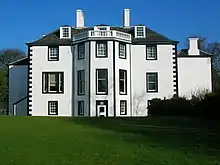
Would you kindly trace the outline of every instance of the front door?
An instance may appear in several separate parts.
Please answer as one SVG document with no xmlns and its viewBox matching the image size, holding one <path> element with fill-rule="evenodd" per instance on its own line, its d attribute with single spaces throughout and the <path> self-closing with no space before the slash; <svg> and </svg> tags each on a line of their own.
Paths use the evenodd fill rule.
<svg viewBox="0 0 220 165">
<path fill-rule="evenodd" d="M 102 117 L 106 117 L 106 105 L 99 105 L 97 106 L 98 112 L 98 116 Z"/>
<path fill-rule="evenodd" d="M 97 116 L 102 117 L 106 117 L 108 113 L 107 110 L 107 101 L 106 100 L 102 101 L 98 100 L 97 102 L 96 100 L 96 106 L 97 110 L 96 108 L 97 114 Z"/>
</svg>

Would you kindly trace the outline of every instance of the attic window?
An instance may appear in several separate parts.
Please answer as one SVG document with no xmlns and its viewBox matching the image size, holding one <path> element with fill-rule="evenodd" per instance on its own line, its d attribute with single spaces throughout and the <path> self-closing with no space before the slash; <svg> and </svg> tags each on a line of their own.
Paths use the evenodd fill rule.
<svg viewBox="0 0 220 165">
<path fill-rule="evenodd" d="M 138 38 L 144 38 L 145 36 L 145 26 L 135 26 L 135 37 Z"/>
<path fill-rule="evenodd" d="M 70 31 L 71 33 L 71 28 L 69 27 L 63 27 L 59 30 L 61 30 L 61 34 L 60 32 L 61 38 L 66 39 L 67 39 L 71 38 L 71 34 Z"/>
</svg>

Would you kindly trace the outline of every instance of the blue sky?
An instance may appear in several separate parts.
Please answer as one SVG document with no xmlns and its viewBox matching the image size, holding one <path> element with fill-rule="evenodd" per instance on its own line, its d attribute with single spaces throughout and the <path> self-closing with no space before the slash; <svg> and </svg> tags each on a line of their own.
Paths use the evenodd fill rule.
<svg viewBox="0 0 220 165">
<path fill-rule="evenodd" d="M 150 28 L 172 39 L 180 41 L 179 48 L 183 48 L 187 37 L 191 35 L 199 35 L 207 37 L 211 41 L 220 41 L 220 12 L 219 8 L 220 4 L 220 0 L 155 0 L 151 1 L 147 0 L 137 0 L 133 1 L 129 0 L 109 0 L 111 1 L 96 0 L 92 1 L 86 0 L 77 1 L 75 0 L 1 0 L 0 5 L 1 9 L 0 10 L 0 49 L 5 48 L 18 48 L 27 51 L 26 42 L 34 41 L 39 38 L 44 34 L 46 34 L 65 24 L 75 26 L 75 10 L 79 8 L 83 9 L 85 17 L 85 25 L 90 26 L 103 23 L 115 26 L 122 26 L 123 22 L 122 15 L 124 8 L 131 8 L 131 25 L 140 24 L 144 24 Z"/>
</svg>

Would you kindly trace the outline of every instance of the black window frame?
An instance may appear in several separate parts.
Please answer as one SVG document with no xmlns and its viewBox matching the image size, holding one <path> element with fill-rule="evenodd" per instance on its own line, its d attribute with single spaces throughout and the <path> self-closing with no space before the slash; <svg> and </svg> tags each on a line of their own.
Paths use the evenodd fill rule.
<svg viewBox="0 0 220 165">
<path fill-rule="evenodd" d="M 105 68 L 101 69 L 96 69 L 96 95 L 108 95 L 108 69 L 103 69 Z M 100 71 L 105 71 L 106 73 L 106 80 L 102 80 L 105 81 L 106 81 L 106 90 L 103 92 L 97 91 L 99 90 L 99 86 L 98 82 L 99 84 L 98 73 Z"/>
<path fill-rule="evenodd" d="M 48 46 L 48 61 L 59 61 L 59 46 L 54 46 L 56 45 L 52 46 Z M 51 55 L 51 49 L 53 49 L 56 48 L 58 53 L 56 58 L 51 58 L 50 53 Z"/>
<path fill-rule="evenodd" d="M 78 59 L 80 60 L 81 59 L 85 59 L 85 42 L 81 42 L 83 43 L 79 43 L 78 46 Z M 80 52 L 81 54 L 80 50 L 80 46 L 83 46 L 84 48 L 84 55 L 82 56 L 80 56 Z"/>
<path fill-rule="evenodd" d="M 65 38 L 70 38 L 70 28 L 68 27 L 62 27 L 62 37 Z M 69 34 L 66 36 L 64 35 Z M 66 30 L 68 31 L 65 31 Z"/>
<path fill-rule="evenodd" d="M 85 95 L 85 70 L 78 70 L 77 73 L 77 93 L 80 97 L 80 95 Z M 80 77 L 81 75 L 83 79 L 81 80 L 80 81 Z"/>
<path fill-rule="evenodd" d="M 120 100 L 120 115 L 127 115 L 127 100 Z M 125 103 L 125 113 L 122 113 L 121 108 L 122 103 Z"/>
<path fill-rule="evenodd" d="M 58 109 L 59 111 L 58 105 L 58 101 L 48 101 L 48 115 L 58 115 Z M 56 105 L 56 112 L 55 113 L 51 113 L 51 111 L 50 106 L 51 108 L 50 104 L 52 103 L 55 103 Z"/>
<path fill-rule="evenodd" d="M 96 58 L 108 58 L 108 41 L 96 41 L 96 50 L 95 48 L 96 54 Z M 105 56 L 102 56 L 98 55 L 98 45 L 100 44 L 105 44 L 106 49 L 105 52 Z"/>
<path fill-rule="evenodd" d="M 78 116 L 84 116 L 85 110 L 85 104 L 84 100 L 79 100 L 77 104 L 78 108 L 77 107 L 78 111 Z M 80 103 L 82 105 L 83 113 L 80 113 Z"/>
<path fill-rule="evenodd" d="M 127 70 L 121 69 L 119 69 L 119 95 L 127 95 Z M 120 77 L 121 74 L 120 74 L 122 71 L 125 77 L 124 83 L 125 87 L 124 86 L 125 90 L 124 92 L 121 92 L 121 83 L 120 82 L 122 81 Z"/>
<path fill-rule="evenodd" d="M 158 72 L 147 72 L 146 75 L 146 89 L 147 93 L 157 93 L 158 91 Z M 156 86 L 155 84 L 156 88 L 157 89 L 153 90 L 149 89 L 148 86 L 149 81 L 148 80 L 148 75 L 155 75 L 156 77 L 156 84 L 155 82 Z"/>
<path fill-rule="evenodd" d="M 63 94 L 64 92 L 64 72 L 42 72 L 42 94 Z M 57 77 L 55 77 L 57 85 L 56 83 L 56 86 L 59 86 L 55 88 L 59 88 L 55 91 L 50 91 L 49 87 L 50 89 L 49 75 L 51 74 L 58 74 L 56 75 L 55 76 L 59 75 L 58 76 L 58 80 Z M 61 84 L 60 82 L 61 80 Z"/>
<path fill-rule="evenodd" d="M 144 26 L 136 26 L 135 31 L 136 29 L 135 33 L 136 33 L 135 37 L 136 35 L 136 38 L 145 38 L 146 36 L 146 27 Z M 138 33 L 143 33 L 143 35 L 138 35 Z M 142 31 L 140 32 L 139 28 L 142 28 Z"/>
<path fill-rule="evenodd" d="M 122 59 L 126 59 L 127 58 L 127 54 L 126 43 L 122 42 L 119 42 L 119 47 L 118 48 L 119 52 L 118 50 L 119 56 L 119 58 Z M 125 50 L 124 54 L 125 53 L 123 58 L 120 53 L 121 51 L 120 47 L 122 44 L 125 48 L 124 52 Z"/>
<path fill-rule="evenodd" d="M 157 45 L 149 44 L 150 45 L 146 45 L 146 60 L 157 60 L 157 55 L 158 57 L 157 52 Z M 153 48 L 151 47 L 155 48 L 155 58 L 149 58 L 148 55 L 148 48 L 150 47 Z"/>
</svg>

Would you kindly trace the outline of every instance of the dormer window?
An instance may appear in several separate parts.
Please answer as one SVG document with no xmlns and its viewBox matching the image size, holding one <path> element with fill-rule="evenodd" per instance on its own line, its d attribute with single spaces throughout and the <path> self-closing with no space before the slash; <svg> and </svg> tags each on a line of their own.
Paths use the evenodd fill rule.
<svg viewBox="0 0 220 165">
<path fill-rule="evenodd" d="M 135 37 L 138 38 L 145 38 L 145 26 L 135 26 Z"/>
<path fill-rule="evenodd" d="M 70 39 L 71 37 L 71 27 L 61 27 L 60 30 L 60 38 L 63 39 Z"/>
</svg>

